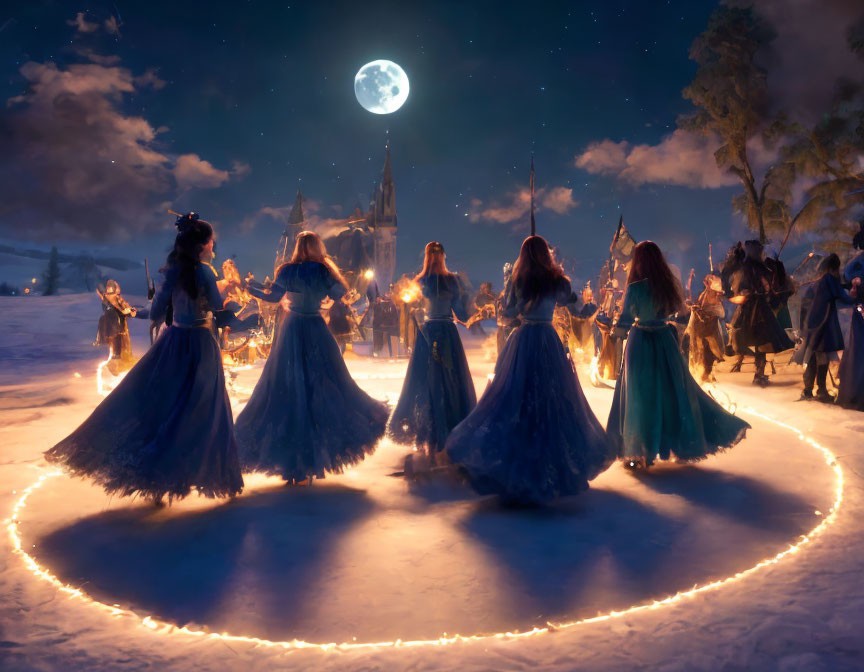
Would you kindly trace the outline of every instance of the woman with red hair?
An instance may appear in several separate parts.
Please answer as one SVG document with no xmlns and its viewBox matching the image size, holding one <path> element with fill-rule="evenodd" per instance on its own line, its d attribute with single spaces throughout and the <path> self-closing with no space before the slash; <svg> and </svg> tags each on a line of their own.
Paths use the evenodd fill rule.
<svg viewBox="0 0 864 672">
<path fill-rule="evenodd" d="M 476 405 L 476 394 L 459 334 L 453 321 L 454 315 L 463 321 L 468 319 L 467 297 L 457 275 L 448 270 L 443 246 L 436 240 L 426 245 L 422 272 L 414 278 L 425 299 L 425 320 L 416 339 L 398 403 L 389 424 L 388 433 L 397 442 L 409 443 L 426 450 L 431 461 L 436 462 L 450 432 Z"/>
<path fill-rule="evenodd" d="M 681 354 L 674 325 L 670 325 L 671 318 L 683 308 L 682 288 L 669 267 L 659 247 L 653 241 L 643 241 L 636 246 L 629 273 L 623 308 L 617 327 L 627 335 L 623 366 L 617 382 L 606 430 L 618 449 L 618 454 L 628 466 L 646 468 L 657 460 L 696 461 L 743 440 L 749 424 L 726 411 L 702 390 L 693 378 Z"/>
<path fill-rule="evenodd" d="M 337 344 L 320 313 L 321 303 L 326 296 L 338 301 L 346 292 L 345 282 L 317 233 L 305 231 L 298 234 L 292 259 L 280 267 L 270 291 L 249 287 L 250 294 L 274 304 L 287 295 L 291 307 L 281 325 L 261 376 L 246 407 L 237 418 L 236 427 L 241 459 L 245 470 L 278 475 L 291 484 L 329 473 L 338 473 L 371 453 L 384 433 L 388 414 L 387 405 L 369 397 L 351 378 Z"/>
<path fill-rule="evenodd" d="M 496 363 L 495 375 L 474 410 L 451 433 L 446 446 L 448 458 L 462 466 L 475 490 L 481 494 L 498 494 L 505 502 L 541 504 L 588 489 L 588 483 L 613 462 L 615 454 L 602 427 L 586 401 L 573 366 L 552 324 L 554 307 L 569 302 L 572 292 L 570 282 L 542 237 L 530 236 L 523 243 L 506 292 L 505 315 L 521 318 L 521 325 L 510 334 Z"/>
</svg>

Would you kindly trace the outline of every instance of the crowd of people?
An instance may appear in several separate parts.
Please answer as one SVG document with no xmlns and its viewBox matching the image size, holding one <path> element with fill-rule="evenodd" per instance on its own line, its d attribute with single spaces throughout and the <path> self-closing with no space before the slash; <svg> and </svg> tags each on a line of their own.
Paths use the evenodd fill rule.
<svg viewBox="0 0 864 672">
<path fill-rule="evenodd" d="M 412 280 L 398 319 L 386 321 L 388 338 L 405 324 L 414 326 L 406 375 L 395 408 L 370 397 L 354 382 L 342 356 L 346 346 L 363 322 L 352 309 L 351 290 L 317 233 L 300 232 L 290 260 L 278 268 L 272 281 L 260 284 L 224 266 L 221 282 L 212 267 L 213 228 L 192 213 L 178 218 L 176 239 L 148 314 L 158 334 L 151 347 L 80 427 L 46 453 L 47 459 L 93 479 L 111 493 L 146 496 L 156 502 L 184 497 L 194 490 L 206 496 L 232 496 L 242 491 L 244 470 L 280 476 L 287 484 L 301 484 L 344 470 L 370 454 L 384 434 L 427 457 L 405 472 L 412 476 L 419 469 L 460 475 L 480 494 L 495 494 L 508 503 L 543 504 L 586 490 L 588 483 L 619 459 L 630 469 L 648 469 L 658 461 L 692 462 L 741 442 L 750 425 L 718 404 L 693 378 L 683 348 L 703 380 L 711 380 L 714 365 L 731 349 L 756 361 L 755 384 L 766 384 L 767 354 L 794 347 L 778 316 L 794 287 L 779 263 L 766 260 L 762 246 L 753 240 L 732 248 L 719 274 L 709 274 L 696 301 L 689 298 L 658 246 L 649 240 L 636 244 L 625 267 L 619 268 L 620 287 L 597 306 L 589 286 L 583 289 L 581 309 L 570 280 L 543 237 L 526 237 L 515 262 L 506 268 L 505 289 L 497 297 L 488 285 L 471 301 L 460 277 L 447 268 L 444 246 L 434 241 L 426 245 L 422 270 Z M 838 402 L 864 411 L 864 325 L 859 296 L 864 259 L 862 250 L 845 267 L 846 290 L 837 255 L 826 256 L 809 291 L 801 356 L 806 363 L 804 396 L 824 397 L 829 360 L 844 348 L 836 304 L 854 304 L 850 342 L 841 364 Z M 252 395 L 235 424 L 225 385 L 217 328 L 242 319 L 226 305 L 226 292 L 243 293 L 278 312 L 270 353 Z M 469 324 L 473 313 L 498 320 L 499 350 L 493 378 L 478 401 L 456 320 Z M 574 361 L 572 343 L 586 345 L 590 340 L 599 358 L 607 357 L 616 386 L 605 430 L 585 398 Z M 379 326 L 393 297 L 369 296 L 367 312 Z M 572 342 L 561 336 L 558 316 L 563 309 Z M 736 306 L 725 337 L 725 298 Z M 855 238 L 856 249 L 864 250 L 864 232 Z M 321 314 L 324 303 L 329 304 L 329 326 Z"/>
</svg>

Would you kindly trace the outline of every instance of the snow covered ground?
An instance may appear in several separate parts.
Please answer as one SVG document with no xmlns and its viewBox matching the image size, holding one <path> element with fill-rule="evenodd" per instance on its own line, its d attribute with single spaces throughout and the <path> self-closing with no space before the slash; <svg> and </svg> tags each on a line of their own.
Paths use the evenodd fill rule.
<svg viewBox="0 0 864 672">
<path fill-rule="evenodd" d="M 242 496 L 229 503 L 192 498 L 161 511 L 132 500 L 111 499 L 85 481 L 54 476 L 30 495 L 19 526 L 24 549 L 62 581 L 79 587 L 96 600 L 174 624 L 278 641 L 383 642 L 526 630 L 548 622 L 565 623 L 643 603 L 735 574 L 779 553 L 821 522 L 834 501 L 835 475 L 820 452 L 787 429 L 742 411 L 753 427 L 747 440 L 731 451 L 692 467 L 663 467 L 638 477 L 616 465 L 593 482 L 589 493 L 547 510 L 505 510 L 492 498 L 479 498 L 457 484 L 434 482 L 410 485 L 396 475 L 408 448 L 383 442 L 374 456 L 348 472 L 304 488 L 286 488 L 277 480 L 252 475 Z M 781 371 L 768 391 L 751 388 L 749 374 L 723 375 L 721 390 L 736 402 L 796 427 L 837 454 L 845 480 L 843 503 L 835 522 L 798 552 L 740 580 L 663 607 L 529 637 L 410 647 L 385 646 L 346 650 L 297 649 L 151 630 L 134 617 L 109 612 L 62 592 L 30 571 L 6 534 L 0 545 L 0 670 L 438 670 L 747 670 L 818 671 L 864 669 L 864 581 L 864 490 L 864 415 L 814 404 L 797 403 L 800 373 L 791 367 Z M 98 402 L 94 372 L 104 353 L 91 347 L 100 306 L 95 296 L 74 295 L 48 298 L 0 298 L 0 511 L 7 516 L 25 488 L 51 470 L 40 454 L 74 428 Z M 349 357 L 349 367 L 361 386 L 381 399 L 397 397 L 406 363 Z M 480 342 L 465 341 L 479 393 L 493 365 Z M 231 385 L 236 410 L 243 406 L 261 366 L 240 372 Z M 602 422 L 606 419 L 612 390 L 592 387 L 582 374 L 583 387 Z M 131 322 L 136 353 L 146 347 L 146 322 Z"/>
</svg>

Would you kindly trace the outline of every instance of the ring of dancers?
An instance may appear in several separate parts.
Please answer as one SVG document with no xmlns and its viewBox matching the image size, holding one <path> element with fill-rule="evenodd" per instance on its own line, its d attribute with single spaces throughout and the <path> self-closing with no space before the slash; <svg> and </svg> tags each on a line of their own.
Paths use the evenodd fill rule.
<svg viewBox="0 0 864 672">
<path fill-rule="evenodd" d="M 163 271 L 163 282 L 151 305 L 151 319 L 158 327 L 171 311 L 170 323 L 153 345 L 84 422 L 72 434 L 45 453 L 47 461 L 62 464 L 77 475 L 91 477 L 108 492 L 124 496 L 140 494 L 158 503 L 167 495 L 170 500 L 185 497 L 193 488 L 208 497 L 237 495 L 243 488 L 231 408 L 226 390 L 220 349 L 213 333 L 213 313 L 223 305 L 209 261 L 213 258 L 213 228 L 193 213 L 177 218 L 178 235 Z"/>
<path fill-rule="evenodd" d="M 426 301 L 426 318 L 423 326 L 417 325 L 419 332 L 411 356 L 399 400 L 388 425 L 388 435 L 397 442 L 412 444 L 427 451 L 431 462 L 439 462 L 449 432 L 466 417 L 476 404 L 476 394 L 461 340 L 453 320 L 453 315 L 465 322 L 468 318 L 467 295 L 456 274 L 447 269 L 444 247 L 438 242 L 429 242 L 425 248 L 423 270 L 415 278 Z"/>
<path fill-rule="evenodd" d="M 668 321 L 684 306 L 681 286 L 675 278 L 659 247 L 653 241 L 643 241 L 636 245 L 629 273 L 623 307 L 617 328 L 627 335 L 623 366 L 616 384 L 607 430 L 625 464 L 635 467 L 649 467 L 657 460 L 695 461 L 734 445 L 743 439 L 749 424 L 725 410 L 701 389 L 690 373 L 679 348 L 676 329 Z"/>
<path fill-rule="evenodd" d="M 585 399 L 574 368 L 552 324 L 554 307 L 569 302 L 572 292 L 570 281 L 542 236 L 529 236 L 523 243 L 513 271 L 504 309 L 506 316 L 521 318 L 521 325 L 509 335 L 496 363 L 495 375 L 473 411 L 450 433 L 445 450 L 452 462 L 462 465 L 474 489 L 481 494 L 497 494 L 507 503 L 542 504 L 586 490 L 589 482 L 614 462 L 615 452 L 604 430 Z"/>
<path fill-rule="evenodd" d="M 260 378 L 245 408 L 238 416 L 236 427 L 243 470 L 279 475 L 288 483 L 301 483 L 313 477 L 322 478 L 325 473 L 338 473 L 371 453 L 384 433 L 389 413 L 387 405 L 368 396 L 352 379 L 344 362 L 340 349 L 320 313 L 321 304 L 326 296 L 339 301 L 346 291 L 346 283 L 317 233 L 305 231 L 298 234 L 291 259 L 279 268 L 271 288 L 267 290 L 250 285 L 248 291 L 259 299 L 275 304 L 286 295 L 291 306 L 283 320 Z"/>
</svg>

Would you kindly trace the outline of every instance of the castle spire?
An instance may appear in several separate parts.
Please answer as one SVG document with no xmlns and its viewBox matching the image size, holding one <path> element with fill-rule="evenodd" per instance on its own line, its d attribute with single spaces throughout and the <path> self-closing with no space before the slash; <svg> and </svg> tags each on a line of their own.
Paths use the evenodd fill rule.
<svg viewBox="0 0 864 672">
<path fill-rule="evenodd" d="M 274 270 L 289 260 L 292 255 L 297 235 L 303 230 L 303 225 L 305 221 L 305 215 L 303 209 L 303 198 L 301 190 L 298 188 L 295 203 L 290 212 L 287 219 L 277 247 L 274 265 Z"/>
<path fill-rule="evenodd" d="M 381 179 L 376 188 L 371 212 L 370 223 L 374 238 L 375 254 L 374 260 L 376 277 L 380 285 L 385 288 L 391 282 L 395 272 L 396 258 L 396 245 L 397 217 L 395 195 L 395 187 L 392 172 L 390 152 L 390 140 L 388 131 L 385 147 L 385 159 Z"/>
<path fill-rule="evenodd" d="M 298 189 L 295 203 L 288 217 L 288 225 L 300 225 L 305 222 L 305 218 L 303 210 L 303 197 L 301 189 L 299 187 Z"/>
</svg>

